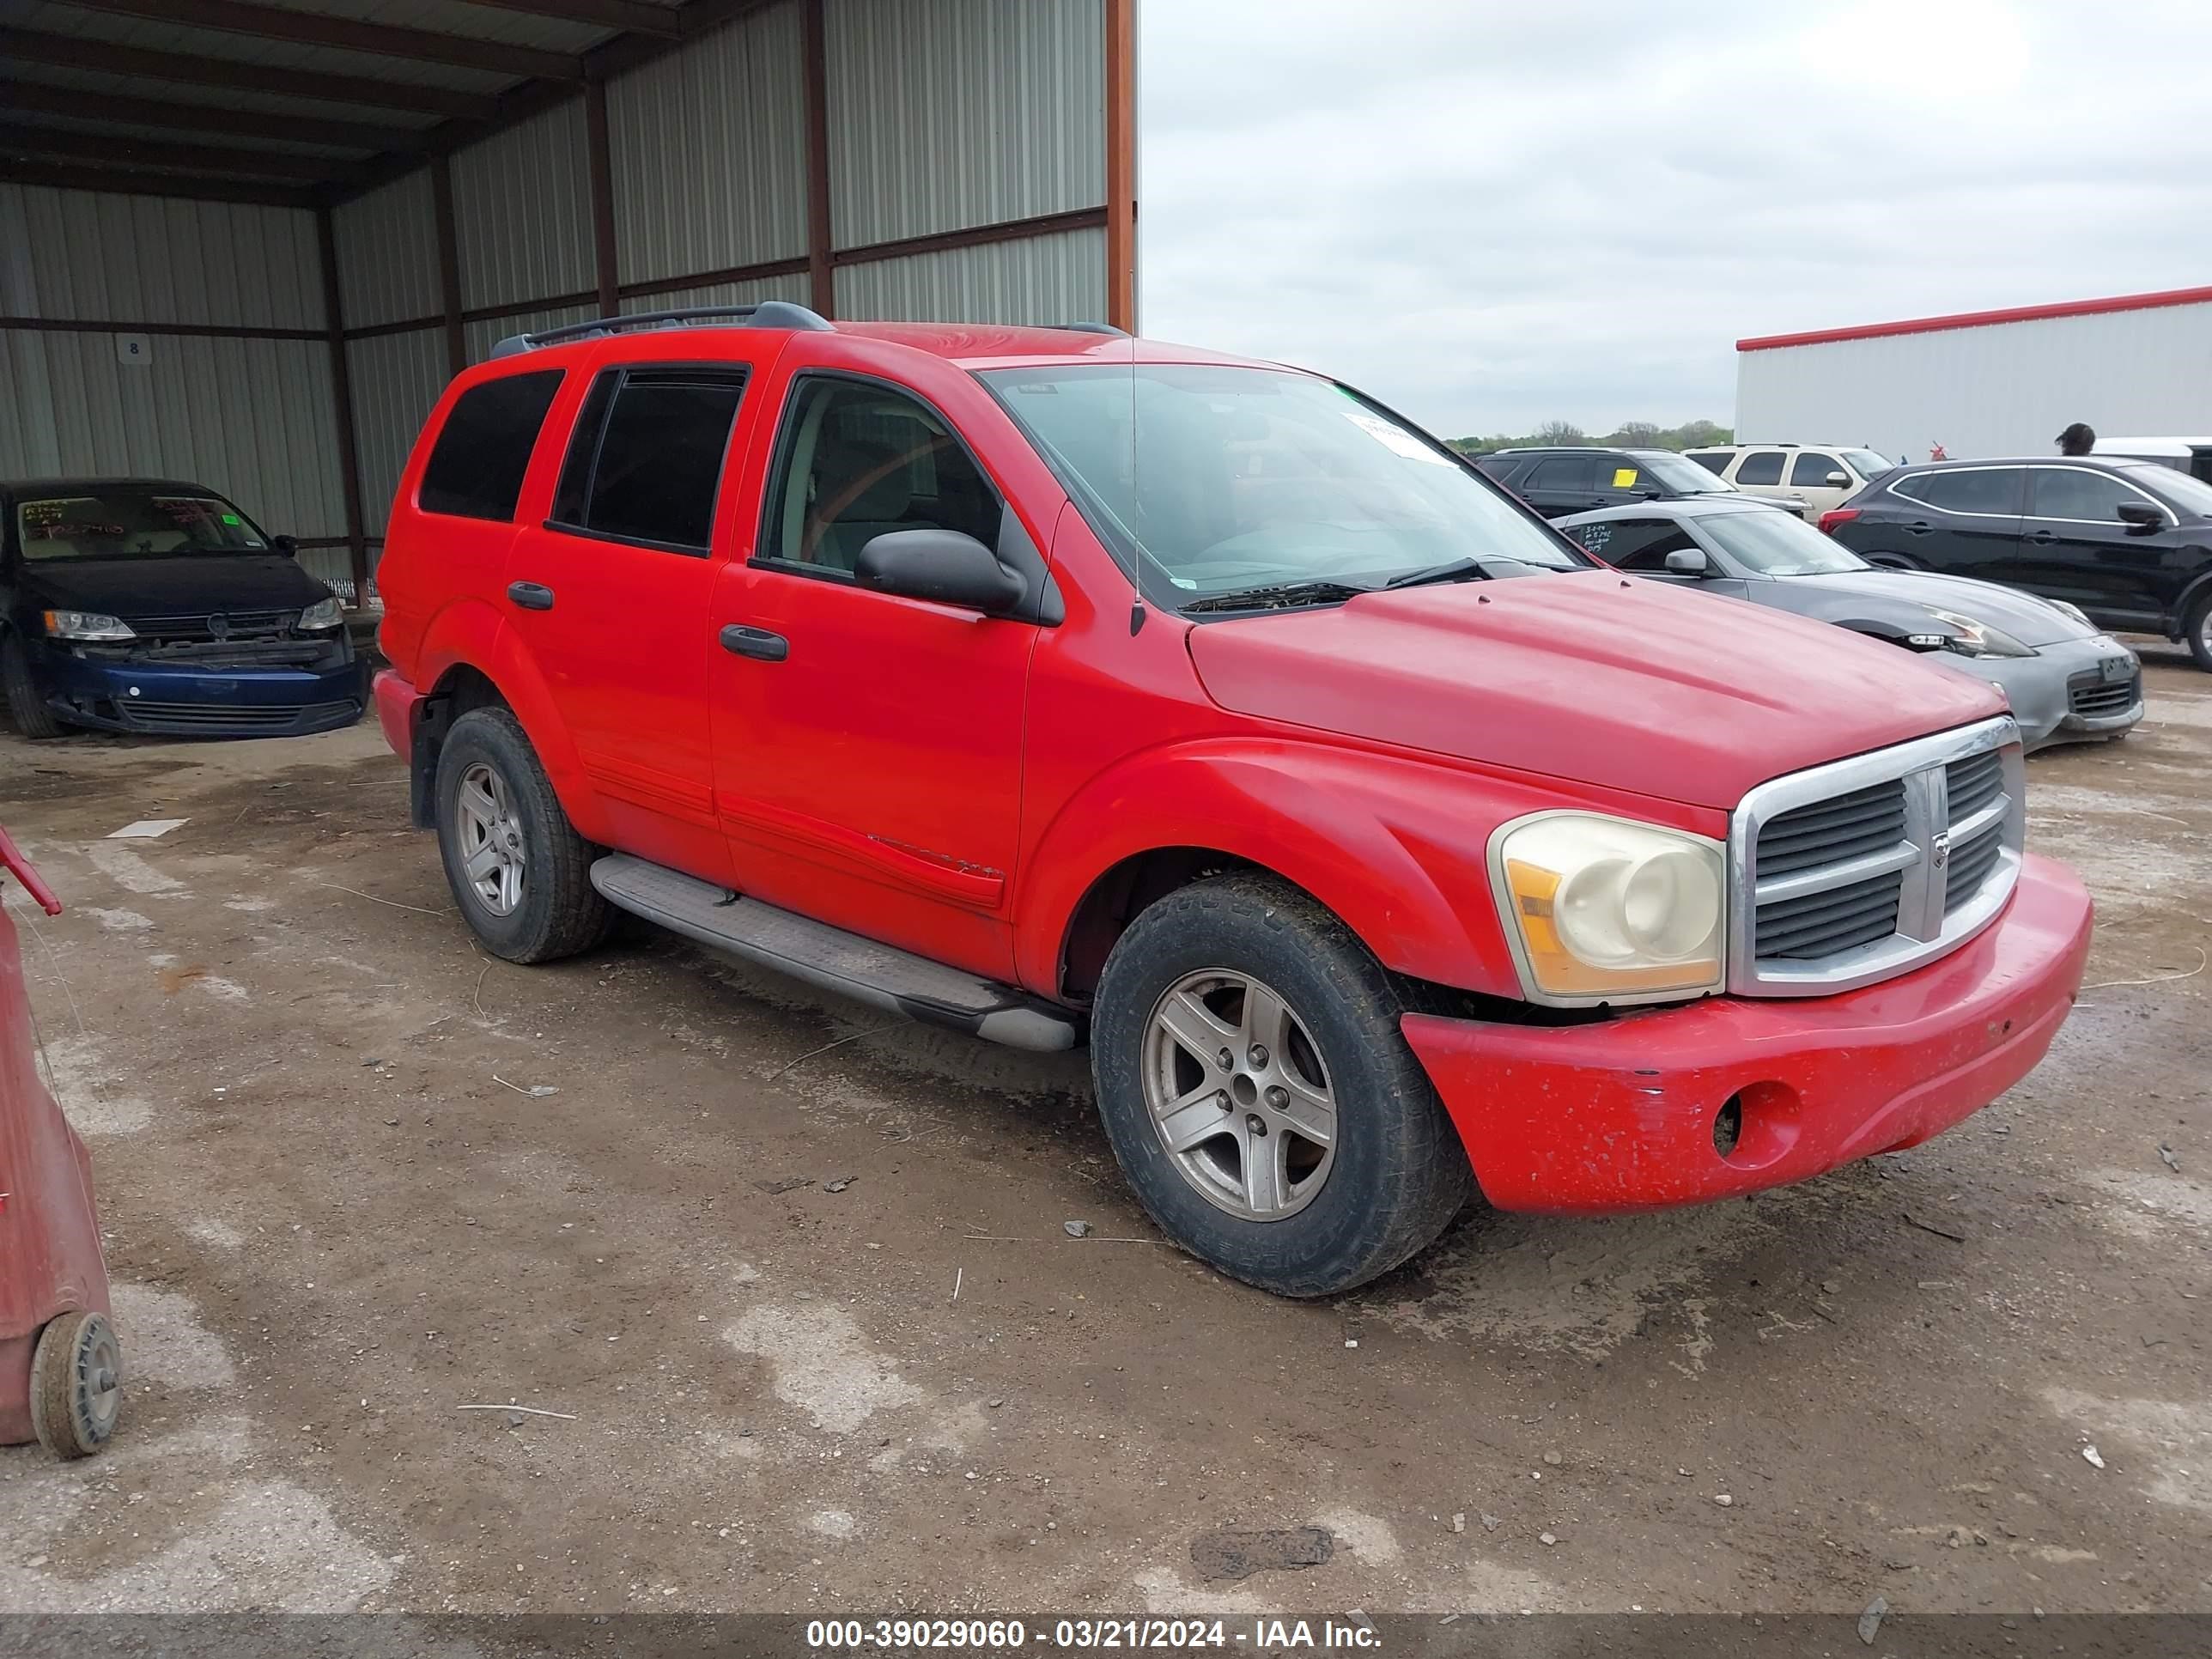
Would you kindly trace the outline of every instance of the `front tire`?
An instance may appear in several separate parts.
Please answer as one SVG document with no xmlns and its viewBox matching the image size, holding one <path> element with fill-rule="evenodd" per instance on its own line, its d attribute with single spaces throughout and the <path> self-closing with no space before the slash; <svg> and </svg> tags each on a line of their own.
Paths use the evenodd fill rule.
<svg viewBox="0 0 2212 1659">
<path fill-rule="evenodd" d="M 441 860 L 457 904 L 478 939 L 495 956 L 517 963 L 544 963 L 575 954 L 600 942 L 609 929 L 611 909 L 589 881 L 589 868 L 599 851 L 575 832 L 519 720 L 505 708 L 474 709 L 454 722 L 439 753 L 434 796 Z"/>
<path fill-rule="evenodd" d="M 1396 982 L 1342 923 L 1309 896 L 1271 878 L 1240 874 L 1208 878 L 1167 896 L 1137 916 L 1109 955 L 1093 1006 L 1092 1064 L 1101 1116 L 1124 1174 L 1152 1218 L 1178 1243 L 1230 1275 L 1287 1297 L 1318 1297 L 1351 1289 L 1396 1267 L 1434 1240 L 1474 1192 L 1469 1164 L 1434 1090 L 1398 1027 L 1404 1007 Z"/>
<path fill-rule="evenodd" d="M 59 736 L 64 728 L 37 690 L 30 673 L 27 654 L 19 637 L 12 633 L 0 638 L 0 684 L 13 722 L 19 732 L 27 738 L 41 741 Z"/>
</svg>

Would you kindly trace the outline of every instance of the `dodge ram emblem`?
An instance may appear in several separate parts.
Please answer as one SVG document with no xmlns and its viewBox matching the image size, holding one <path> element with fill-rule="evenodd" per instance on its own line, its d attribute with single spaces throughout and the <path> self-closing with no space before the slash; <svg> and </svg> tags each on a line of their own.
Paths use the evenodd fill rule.
<svg viewBox="0 0 2212 1659">
<path fill-rule="evenodd" d="M 1948 830 L 1937 832 L 1933 837 L 1931 848 L 1931 863 L 1934 870 L 1940 872 L 1946 869 L 1950 852 L 1950 836 Z"/>
</svg>

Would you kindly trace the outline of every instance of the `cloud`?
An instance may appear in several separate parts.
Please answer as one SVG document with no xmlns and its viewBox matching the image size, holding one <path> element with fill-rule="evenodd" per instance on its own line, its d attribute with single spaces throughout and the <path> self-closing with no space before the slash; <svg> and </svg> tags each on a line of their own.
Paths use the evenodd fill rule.
<svg viewBox="0 0 2212 1659">
<path fill-rule="evenodd" d="M 1555 416 L 1600 431 L 1627 419 L 1730 418 L 1738 337 L 2200 283 L 2212 265 L 2212 140 L 2197 118 L 2212 11 L 2189 0 L 2148 0 L 2124 9 L 2036 0 L 1856 0 L 1808 9 L 1744 0 L 1474 6 L 1459 0 L 1212 0 L 1141 8 L 1139 232 L 1144 329 L 1157 336 L 1326 368 L 1445 434 L 1527 430 Z"/>
</svg>

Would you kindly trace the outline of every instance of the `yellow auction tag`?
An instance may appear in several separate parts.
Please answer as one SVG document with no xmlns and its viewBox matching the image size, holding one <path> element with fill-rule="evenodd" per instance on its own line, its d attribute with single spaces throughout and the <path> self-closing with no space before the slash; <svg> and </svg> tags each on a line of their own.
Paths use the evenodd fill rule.
<svg viewBox="0 0 2212 1659">
<path fill-rule="evenodd" d="M 1634 487 L 1638 476 L 1638 468 L 1616 468 L 1613 477 L 1613 487 L 1616 489 L 1627 489 Z"/>
</svg>

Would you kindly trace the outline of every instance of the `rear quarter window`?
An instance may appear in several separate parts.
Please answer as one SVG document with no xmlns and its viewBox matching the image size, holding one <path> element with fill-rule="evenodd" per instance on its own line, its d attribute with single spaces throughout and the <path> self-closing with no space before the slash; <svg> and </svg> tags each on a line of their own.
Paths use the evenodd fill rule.
<svg viewBox="0 0 2212 1659">
<path fill-rule="evenodd" d="M 524 477 L 545 416 L 563 377 L 556 369 L 503 376 L 469 388 L 453 404 L 428 459 L 417 494 L 417 506 L 426 513 L 506 522 L 513 520 Z"/>
</svg>

